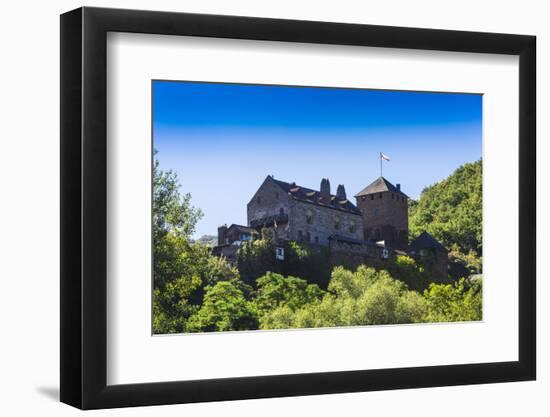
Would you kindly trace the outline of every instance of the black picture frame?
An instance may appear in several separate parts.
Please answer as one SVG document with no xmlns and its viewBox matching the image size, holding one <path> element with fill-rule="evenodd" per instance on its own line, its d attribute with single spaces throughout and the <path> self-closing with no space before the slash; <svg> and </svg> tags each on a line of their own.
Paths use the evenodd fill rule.
<svg viewBox="0 0 550 417">
<path fill-rule="evenodd" d="M 63 14 L 61 18 L 61 307 L 61 401 L 81 409 L 89 409 L 335 393 L 533 380 L 536 376 L 536 142 L 535 138 L 536 76 L 536 38 L 531 36 L 303 21 L 163 12 L 92 8 L 85 7 Z M 518 55 L 519 62 L 519 361 L 506 362 L 264 376 L 107 386 L 106 246 L 107 242 L 106 41 L 108 32 L 122 32 L 345 45 Z"/>
</svg>

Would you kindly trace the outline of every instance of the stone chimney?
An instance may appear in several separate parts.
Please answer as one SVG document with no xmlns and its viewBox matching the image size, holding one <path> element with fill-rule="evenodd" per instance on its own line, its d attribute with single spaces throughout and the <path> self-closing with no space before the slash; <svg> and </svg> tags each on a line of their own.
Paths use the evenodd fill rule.
<svg viewBox="0 0 550 417">
<path fill-rule="evenodd" d="M 399 193 L 401 191 L 400 184 L 396 184 L 396 188 Z"/>
<path fill-rule="evenodd" d="M 222 245 L 226 244 L 226 238 L 227 240 L 226 233 L 228 228 L 226 224 L 222 225 L 223 226 L 218 227 L 218 245 Z"/>
<path fill-rule="evenodd" d="M 337 186 L 336 197 L 341 200 L 345 200 L 347 199 L 344 185 L 341 184 Z"/>
<path fill-rule="evenodd" d="M 330 201 L 330 183 L 328 179 L 323 178 L 321 182 L 320 189 L 320 195 L 321 199 L 325 200 Z"/>
</svg>

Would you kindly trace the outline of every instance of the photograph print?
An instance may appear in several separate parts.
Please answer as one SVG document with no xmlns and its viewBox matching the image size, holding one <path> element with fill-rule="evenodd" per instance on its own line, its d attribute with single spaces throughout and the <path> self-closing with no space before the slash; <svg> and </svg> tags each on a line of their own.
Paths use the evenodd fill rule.
<svg viewBox="0 0 550 417">
<path fill-rule="evenodd" d="M 152 219 L 153 270 L 152 275 L 152 334 L 279 330 L 482 321 L 482 99 L 481 94 L 317 87 L 152 80 L 152 146 L 153 150 Z"/>
</svg>

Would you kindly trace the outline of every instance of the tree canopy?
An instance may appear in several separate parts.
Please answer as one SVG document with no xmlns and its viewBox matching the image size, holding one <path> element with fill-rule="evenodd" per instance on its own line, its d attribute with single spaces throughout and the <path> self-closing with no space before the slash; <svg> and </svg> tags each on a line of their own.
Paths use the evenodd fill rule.
<svg viewBox="0 0 550 417">
<path fill-rule="evenodd" d="M 409 228 L 411 240 L 424 231 L 429 232 L 449 250 L 450 274 L 455 279 L 482 272 L 482 246 L 483 242 L 482 229 L 482 159 L 472 163 L 464 164 L 444 180 L 424 189 L 418 201 L 412 201 L 409 207 Z"/>
<path fill-rule="evenodd" d="M 478 257 L 482 255 L 482 160 L 465 164 L 456 170 L 448 177 L 442 181 L 425 188 L 417 202 L 412 202 L 409 208 L 410 232 L 412 238 L 416 237 L 424 230 L 430 233 L 447 248 L 457 246 L 461 253 L 466 254 L 474 252 Z"/>
</svg>

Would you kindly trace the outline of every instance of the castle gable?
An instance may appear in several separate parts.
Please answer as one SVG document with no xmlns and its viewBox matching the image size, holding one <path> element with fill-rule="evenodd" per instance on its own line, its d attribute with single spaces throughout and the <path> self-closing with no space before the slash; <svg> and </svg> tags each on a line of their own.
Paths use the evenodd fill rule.
<svg viewBox="0 0 550 417">
<path fill-rule="evenodd" d="M 271 175 L 268 175 L 261 184 L 256 191 L 252 197 L 248 204 L 249 205 L 255 202 L 258 202 L 258 197 L 260 197 L 260 205 L 261 203 L 261 197 L 266 194 L 272 193 L 278 201 L 281 196 L 281 200 L 284 200 L 284 196 L 286 196 L 286 192 L 280 188 L 276 182 Z M 274 203 L 273 201 L 270 202 Z"/>
</svg>

